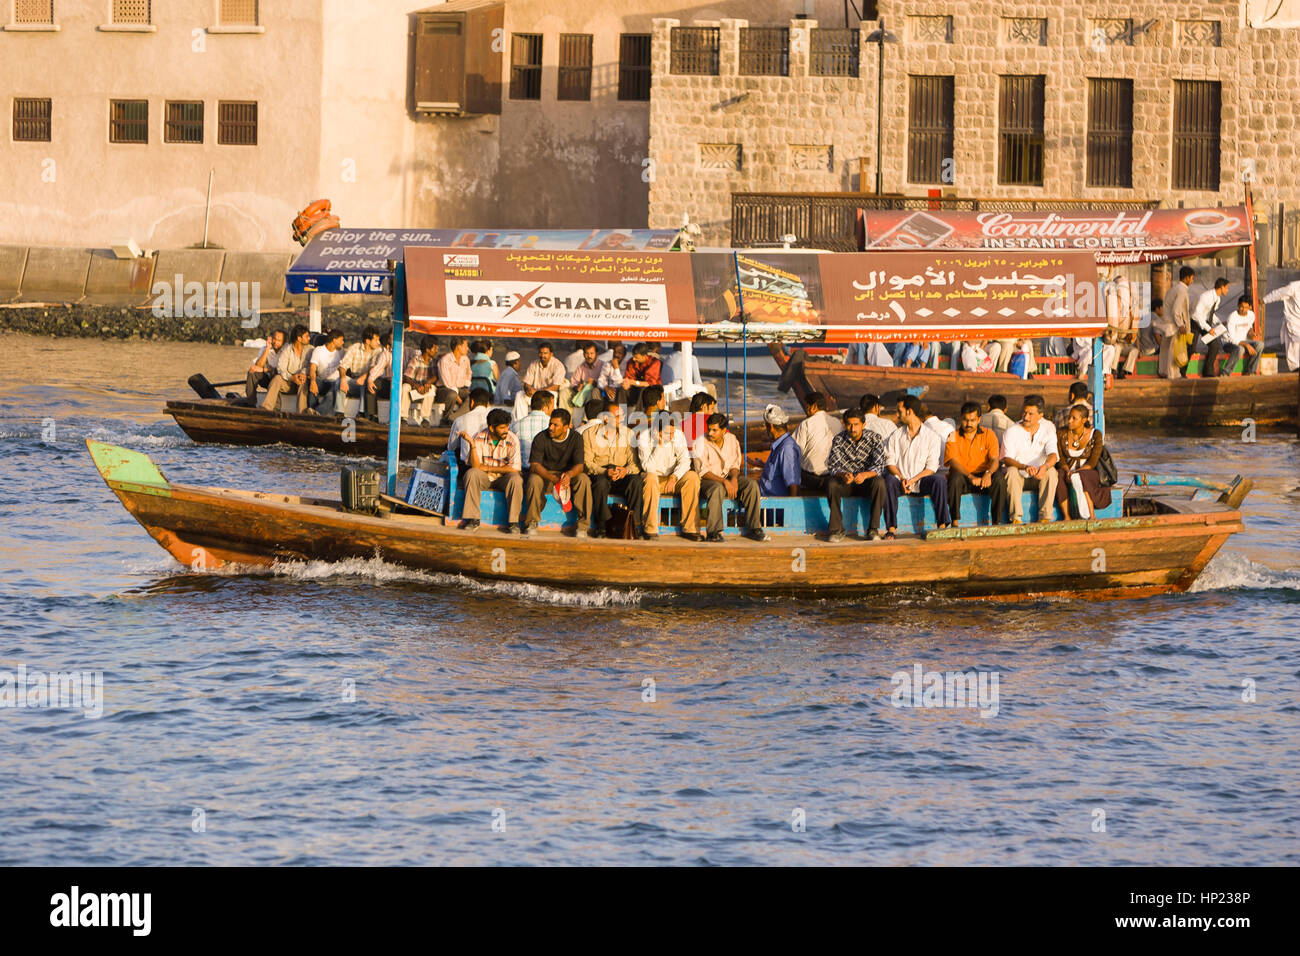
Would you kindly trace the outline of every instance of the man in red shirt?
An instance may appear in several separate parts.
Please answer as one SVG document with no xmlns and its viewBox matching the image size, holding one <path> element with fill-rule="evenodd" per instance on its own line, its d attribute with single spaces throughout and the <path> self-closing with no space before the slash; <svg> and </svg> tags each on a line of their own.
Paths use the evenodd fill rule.
<svg viewBox="0 0 1300 956">
<path fill-rule="evenodd" d="M 629 404 L 634 407 L 639 406 L 643 389 L 651 385 L 661 385 L 661 364 L 648 344 L 640 343 L 633 349 L 633 357 L 624 376 L 624 386 L 627 391 Z"/>
</svg>

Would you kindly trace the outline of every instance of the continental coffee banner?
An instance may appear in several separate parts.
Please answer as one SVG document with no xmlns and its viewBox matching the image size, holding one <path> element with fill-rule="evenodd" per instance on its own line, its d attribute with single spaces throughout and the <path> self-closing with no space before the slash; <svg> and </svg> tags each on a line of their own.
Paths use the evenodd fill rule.
<svg viewBox="0 0 1300 956">
<path fill-rule="evenodd" d="M 1250 245 L 1250 227 L 1244 206 L 1220 208 L 1133 210 L 984 211 L 980 212 L 860 210 L 860 242 L 864 249 L 918 250 L 1039 251 L 1091 251 L 1098 265 L 1155 263 L 1171 259 L 1212 254 L 1223 249 Z"/>
<path fill-rule="evenodd" d="M 577 251 L 406 249 L 408 308 L 412 329 L 433 334 L 680 341 L 825 341 L 829 342 L 980 339 L 1047 335 L 1092 336 L 1104 330 L 1105 320 L 1096 291 L 1096 266 L 1090 252 L 998 254 L 953 252 L 803 253 L 581 252 Z"/>
</svg>

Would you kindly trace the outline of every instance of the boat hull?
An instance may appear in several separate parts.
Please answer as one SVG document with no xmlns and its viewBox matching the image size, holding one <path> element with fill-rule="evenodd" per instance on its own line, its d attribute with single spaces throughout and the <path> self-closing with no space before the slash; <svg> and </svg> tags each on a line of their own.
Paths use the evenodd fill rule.
<svg viewBox="0 0 1300 956">
<path fill-rule="evenodd" d="M 394 515 L 382 517 L 345 513 L 332 501 L 218 488 L 172 485 L 156 473 L 134 473 L 114 461 L 139 461 L 143 456 L 93 442 L 92 453 L 111 490 L 154 539 L 184 565 L 200 570 L 228 565 L 269 566 L 279 561 L 329 561 L 376 557 L 410 568 L 490 580 L 526 582 L 564 588 L 606 588 L 792 595 L 848 594 L 865 597 L 921 588 L 944 596 L 1017 601 L 1044 597 L 1095 598 L 1139 597 L 1185 590 L 1232 533 L 1242 530 L 1240 512 L 1223 508 L 1192 514 L 1170 514 L 1014 527 L 956 529 L 892 541 L 827 543 L 804 535 L 777 535 L 764 544 L 729 535 L 723 543 L 701 544 L 670 536 L 651 541 L 569 539 L 550 531 L 523 538 L 485 527 L 471 533 L 444 525 L 440 519 Z"/>
<path fill-rule="evenodd" d="M 1239 426 L 1251 420 L 1258 426 L 1296 426 L 1300 401 L 1300 373 L 1224 377 L 1213 378 L 1185 378 L 1171 381 L 1156 377 L 1133 377 L 1115 381 L 1105 394 L 1106 425 L 1149 428 Z M 983 406 L 991 394 L 1006 395 L 1009 409 L 1018 409 L 1025 395 L 1041 394 L 1050 409 L 1066 405 L 1071 377 L 1038 377 L 1028 380 L 1006 374 L 927 369 L 846 365 L 810 357 L 803 363 L 804 389 L 829 395 L 837 407 L 856 406 L 863 394 L 919 389 L 921 398 L 936 416 L 957 418 L 962 403 L 970 400 Z M 776 358 L 784 367 L 784 355 Z"/>
</svg>

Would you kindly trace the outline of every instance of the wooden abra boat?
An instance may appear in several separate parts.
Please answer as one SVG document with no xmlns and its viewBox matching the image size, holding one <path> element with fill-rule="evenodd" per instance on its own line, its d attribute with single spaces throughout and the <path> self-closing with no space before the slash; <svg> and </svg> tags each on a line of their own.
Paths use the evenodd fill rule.
<svg viewBox="0 0 1300 956">
<path fill-rule="evenodd" d="M 189 568 L 212 569 L 230 565 L 265 567 L 277 562 L 375 557 L 407 567 L 494 580 L 529 582 L 565 588 L 610 587 L 795 595 L 844 594 L 863 596 L 918 588 L 953 597 L 1022 600 L 1050 596 L 1100 598 L 1138 597 L 1186 590 L 1227 539 L 1243 528 L 1239 506 L 1251 483 L 1241 479 L 1215 501 L 1157 493 L 1129 493 L 1124 500 L 1124 517 L 996 527 L 967 527 L 900 536 L 892 541 L 826 543 L 812 536 L 798 515 L 825 505 L 822 498 L 763 499 L 765 513 L 789 509 L 780 523 L 769 522 L 770 541 L 756 544 L 728 527 L 724 543 L 692 543 L 671 535 L 653 541 L 564 538 L 554 526 L 525 538 L 492 530 L 460 531 L 437 518 L 392 513 L 376 516 L 344 512 L 338 500 L 171 484 L 144 454 L 90 440 L 87 444 L 97 469 L 126 508 L 164 549 Z"/>
<path fill-rule="evenodd" d="M 1014 415 L 1027 394 L 1041 394 L 1051 409 L 1065 405 L 1072 375 L 1039 375 L 1027 380 L 1005 373 L 978 373 L 959 370 L 848 365 L 833 361 L 829 356 L 771 345 L 771 353 L 783 372 L 782 385 L 793 387 L 801 402 L 808 392 L 822 392 L 839 408 L 857 405 L 862 395 L 907 390 L 919 395 L 936 416 L 956 418 L 964 401 L 984 404 L 993 393 L 1006 396 L 1010 413 Z M 1260 426 L 1297 424 L 1300 401 L 1300 373 L 1165 380 L 1155 375 L 1138 375 L 1115 381 L 1105 394 L 1106 426 L 1167 427 L 1239 426 L 1249 418 Z"/>
<path fill-rule="evenodd" d="M 324 449 L 335 453 L 382 458 L 386 453 L 388 441 L 388 422 L 376 423 L 364 418 L 355 418 L 347 431 L 342 420 L 310 413 L 271 412 L 261 408 L 237 405 L 218 398 L 192 401 L 168 401 L 164 409 L 190 438 L 199 444 L 265 445 L 279 443 Z M 410 458 L 441 453 L 447 446 L 449 427 L 418 427 L 407 424 L 402 427 L 401 457 Z"/>
</svg>

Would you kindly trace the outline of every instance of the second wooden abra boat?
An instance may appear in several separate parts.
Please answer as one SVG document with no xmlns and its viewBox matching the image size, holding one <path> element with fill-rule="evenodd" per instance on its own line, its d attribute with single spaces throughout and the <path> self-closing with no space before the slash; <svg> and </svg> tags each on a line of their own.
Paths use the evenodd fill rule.
<svg viewBox="0 0 1300 956">
<path fill-rule="evenodd" d="M 786 595 L 848 594 L 862 597 L 919 588 L 945 596 L 1015 601 L 1048 597 L 1125 598 L 1187 590 L 1228 537 L 1243 528 L 1239 506 L 1250 485 L 1242 479 L 1216 500 L 1203 501 L 1154 492 L 1127 495 L 1124 517 L 1015 526 L 971 527 L 902 535 L 893 541 L 827 543 L 803 531 L 769 528 L 770 541 L 753 543 L 729 528 L 722 543 L 691 543 L 672 535 L 653 540 L 566 539 L 556 527 L 523 538 L 482 528 L 472 532 L 449 527 L 441 518 L 392 514 L 377 516 L 345 512 L 338 500 L 172 484 L 145 454 L 91 440 L 86 442 L 97 470 L 125 507 L 163 548 L 189 568 L 214 569 L 230 566 L 269 567 L 278 562 L 378 557 L 401 566 L 489 580 L 527 582 L 563 588 L 609 587 Z M 806 509 L 822 499 L 764 499 L 765 512 L 780 505 Z"/>
<path fill-rule="evenodd" d="M 906 391 L 918 394 L 936 416 L 957 418 L 962 403 L 971 400 L 983 406 L 991 394 L 1002 394 L 1008 399 L 1008 409 L 1014 414 L 1027 394 L 1041 394 L 1051 409 L 1065 405 L 1074 377 L 1066 375 L 1036 376 L 1027 380 L 1006 373 L 978 373 L 959 370 L 846 365 L 827 356 L 771 345 L 771 354 L 783 371 L 782 384 L 792 386 L 801 401 L 812 391 L 826 395 L 840 408 L 857 405 L 862 395 Z M 1107 426 L 1128 426 L 1148 428 L 1238 426 L 1249 420 L 1260 426 L 1296 426 L 1300 404 L 1300 373 L 1271 375 L 1192 377 L 1169 381 L 1154 375 L 1140 375 L 1114 381 L 1104 394 Z"/>
</svg>

